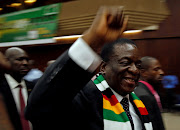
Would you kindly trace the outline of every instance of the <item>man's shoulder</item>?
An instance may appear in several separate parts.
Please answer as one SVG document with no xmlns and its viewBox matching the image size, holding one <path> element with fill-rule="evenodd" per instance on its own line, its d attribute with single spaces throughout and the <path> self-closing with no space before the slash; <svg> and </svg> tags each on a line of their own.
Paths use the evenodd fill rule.
<svg viewBox="0 0 180 130">
<path fill-rule="evenodd" d="M 148 88 L 147 88 L 145 84 L 144 86 L 144 84 L 139 82 L 137 87 L 136 87 L 134 91 L 137 96 L 141 96 L 145 95 L 148 96 L 149 94 Z"/>
<path fill-rule="evenodd" d="M 92 95 L 99 95 L 100 94 L 101 96 L 101 93 L 92 80 L 90 80 L 82 90 L 85 94 Z"/>
<path fill-rule="evenodd" d="M 7 80 L 4 75 L 1 75 L 0 78 L 0 88 L 9 86 Z"/>
<path fill-rule="evenodd" d="M 135 93 L 143 102 L 144 103 L 146 104 L 148 101 L 149 103 L 152 102 L 153 99 L 154 101 L 154 99 L 152 95 L 149 91 L 148 89 L 144 84 L 140 83 L 136 88 L 134 91 Z"/>
<path fill-rule="evenodd" d="M 92 80 L 90 80 L 85 86 L 83 89 L 81 89 L 79 93 L 75 96 L 74 100 L 81 99 L 79 98 L 84 98 L 89 101 L 92 101 L 98 99 L 96 98 L 101 98 L 102 96 L 101 92 L 100 92 Z"/>
</svg>

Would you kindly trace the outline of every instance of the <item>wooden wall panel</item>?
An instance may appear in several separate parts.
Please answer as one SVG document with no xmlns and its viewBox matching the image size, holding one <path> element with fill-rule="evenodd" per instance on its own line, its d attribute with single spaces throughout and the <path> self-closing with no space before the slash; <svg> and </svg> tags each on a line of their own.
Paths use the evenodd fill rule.
<svg viewBox="0 0 180 130">
<path fill-rule="evenodd" d="M 56 58 L 62 54 L 62 53 L 68 49 L 70 45 L 49 45 L 47 46 L 42 46 L 30 47 L 26 47 L 24 48 L 28 53 L 31 59 L 35 60 L 36 64 L 34 65 L 41 70 L 44 71 L 45 67 L 46 67 L 47 61 L 52 60 L 58 59 Z"/>
<path fill-rule="evenodd" d="M 177 68 L 179 65 L 180 67 L 180 59 L 179 61 L 180 53 L 180 38 L 169 38 L 165 39 L 152 39 L 134 40 L 138 46 L 142 56 L 152 56 L 158 58 L 160 60 L 164 70 L 165 70 L 166 74 L 176 74 L 180 76 L 180 70 L 178 73 Z"/>
</svg>

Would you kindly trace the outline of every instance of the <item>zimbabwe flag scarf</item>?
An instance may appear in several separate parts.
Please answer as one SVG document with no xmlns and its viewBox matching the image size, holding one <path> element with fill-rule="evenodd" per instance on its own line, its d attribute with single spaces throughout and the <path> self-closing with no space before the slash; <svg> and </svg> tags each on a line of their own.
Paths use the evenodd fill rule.
<svg viewBox="0 0 180 130">
<path fill-rule="evenodd" d="M 132 129 L 131 126 L 129 119 L 120 103 L 119 103 L 117 99 L 111 90 L 109 86 L 104 78 L 101 74 L 98 74 L 94 82 L 98 89 L 102 92 L 103 98 L 103 110 L 104 126 L 104 130 L 130 130 Z M 140 99 L 136 96 L 134 92 L 130 93 L 131 98 L 132 96 L 133 101 L 138 109 L 142 117 L 143 119 L 144 117 L 144 125 L 146 130 L 152 130 L 152 125 L 147 116 L 148 116 L 148 113 L 144 105 Z"/>
</svg>

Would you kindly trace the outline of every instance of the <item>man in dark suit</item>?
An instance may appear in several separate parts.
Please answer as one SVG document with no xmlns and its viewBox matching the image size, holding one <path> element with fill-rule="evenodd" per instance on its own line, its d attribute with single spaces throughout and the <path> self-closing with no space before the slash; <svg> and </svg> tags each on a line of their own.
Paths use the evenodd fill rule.
<svg viewBox="0 0 180 130">
<path fill-rule="evenodd" d="M 162 70 L 160 62 L 157 59 L 153 57 L 146 56 L 141 58 L 141 75 L 138 87 L 134 91 L 138 97 L 142 100 L 146 107 L 148 111 L 149 112 L 153 127 L 153 130 L 165 130 L 162 118 L 161 113 L 162 108 L 160 98 L 157 92 L 156 92 L 160 84 L 161 84 L 162 78 L 164 74 L 163 70 Z"/>
<path fill-rule="evenodd" d="M 31 128 L 30 122 L 29 122 L 26 120 L 25 120 L 23 112 L 23 106 L 24 108 L 27 102 L 27 99 L 31 91 L 34 86 L 34 84 L 30 82 L 23 80 L 23 78 L 27 73 L 29 70 L 29 66 L 28 64 L 29 58 L 27 54 L 24 50 L 21 49 L 16 47 L 13 47 L 6 50 L 5 55 L 11 66 L 10 71 L 7 72 L 9 73 L 5 73 L 4 76 L 1 76 L 0 89 L 0 91 L 3 97 L 5 105 L 6 105 L 7 111 L 9 115 L 9 117 L 12 123 L 15 130 L 30 130 Z"/>
<path fill-rule="evenodd" d="M 96 17 L 90 29 L 84 33 L 84 35 L 80 38 L 63 54 L 50 66 L 46 70 L 43 76 L 39 80 L 36 86 L 33 90 L 29 98 L 25 114 L 26 118 L 31 121 L 35 130 L 65 129 L 92 130 L 114 129 L 112 130 L 121 129 L 125 130 L 130 129 L 136 130 L 139 129 L 144 129 L 151 130 L 152 126 L 148 119 L 146 110 L 142 103 L 136 98 L 144 113 L 137 108 L 131 93 L 135 87 L 139 77 L 139 71 L 138 66 L 140 61 L 139 58 L 138 49 L 132 41 L 127 39 L 118 39 L 126 27 L 127 19 L 124 19 L 121 7 L 111 7 L 113 8 L 102 7 L 98 12 Z M 102 84 L 105 83 L 107 90 L 111 93 L 106 93 L 107 91 L 102 86 L 96 85 L 91 79 L 94 74 L 93 73 L 100 64 L 101 63 L 101 59 L 95 52 L 107 42 L 111 42 L 103 50 L 102 54 L 103 62 L 101 66 L 101 75 L 104 79 Z M 105 117 L 107 111 L 117 116 L 113 117 L 110 113 L 107 120 Z M 125 98 L 127 104 L 119 103 Z M 113 103 L 109 100 L 112 96 Z M 103 101 L 107 99 L 107 104 Z M 125 107 L 123 110 L 122 106 Z"/>
</svg>

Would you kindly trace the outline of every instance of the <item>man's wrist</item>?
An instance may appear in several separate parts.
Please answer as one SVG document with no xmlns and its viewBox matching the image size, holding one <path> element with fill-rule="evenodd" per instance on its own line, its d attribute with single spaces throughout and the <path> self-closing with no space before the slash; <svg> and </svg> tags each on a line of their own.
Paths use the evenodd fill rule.
<svg viewBox="0 0 180 130">
<path fill-rule="evenodd" d="M 82 37 L 82 38 L 94 51 L 98 53 L 100 49 L 101 49 L 104 44 L 104 40 L 98 36 L 94 33 L 89 31 L 88 31 L 84 33 Z"/>
<path fill-rule="evenodd" d="M 91 72 L 94 72 L 96 68 L 100 65 L 101 61 L 101 59 L 93 50 L 86 42 L 86 41 L 83 40 L 85 39 L 79 38 L 70 48 L 68 53 L 71 59 L 82 68 L 85 70 L 87 70 Z"/>
</svg>

